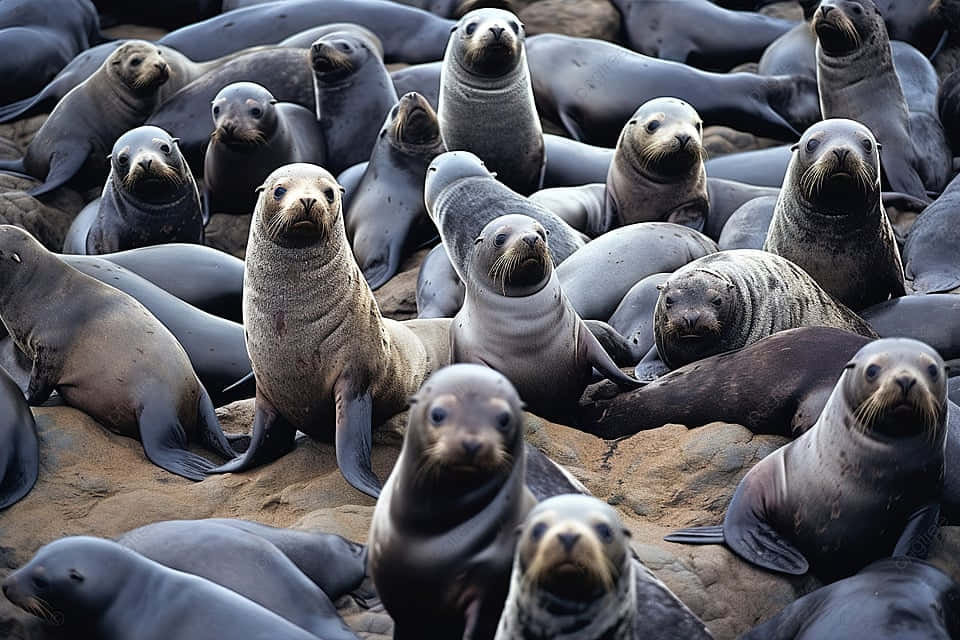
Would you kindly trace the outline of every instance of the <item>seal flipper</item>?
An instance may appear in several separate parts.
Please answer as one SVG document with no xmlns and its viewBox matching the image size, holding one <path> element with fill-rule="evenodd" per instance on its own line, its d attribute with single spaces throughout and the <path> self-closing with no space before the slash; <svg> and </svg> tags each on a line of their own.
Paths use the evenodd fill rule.
<svg viewBox="0 0 960 640">
<path fill-rule="evenodd" d="M 677 530 L 664 537 L 665 541 L 682 544 L 724 544 L 723 525 L 712 525 L 710 526 L 691 527 Z"/>
<path fill-rule="evenodd" d="M 25 397 L 28 404 L 33 405 L 39 405 L 46 401 L 55 389 L 56 381 L 51 371 L 50 363 L 43 357 L 43 352 L 42 347 L 37 347 L 31 370 L 28 384 L 25 393 Z"/>
<path fill-rule="evenodd" d="M 939 528 L 940 503 L 933 503 L 920 508 L 911 515 L 892 554 L 893 557 L 905 556 L 925 560 L 929 554 L 930 548 L 937 536 Z"/>
<path fill-rule="evenodd" d="M 382 487 L 371 466 L 373 403 L 372 395 L 368 390 L 361 393 L 355 393 L 349 380 L 340 379 L 334 388 L 336 409 L 336 436 L 335 441 L 337 462 L 343 476 L 353 487 L 374 498 L 379 497 Z"/>
<path fill-rule="evenodd" d="M 706 208 L 703 202 L 691 202 L 672 210 L 666 221 L 688 227 L 702 233 L 706 225 L 707 217 Z"/>
<path fill-rule="evenodd" d="M 279 414 L 270 402 L 265 399 L 258 390 L 255 401 L 255 414 L 252 434 L 249 445 L 244 454 L 221 466 L 211 469 L 208 473 L 229 473 L 247 470 L 276 460 L 293 449 L 297 430 Z"/>
<path fill-rule="evenodd" d="M 208 188 L 205 183 L 204 183 L 200 191 L 201 199 L 201 213 L 202 225 L 204 228 L 209 224 L 211 214 L 210 193 Z"/>
<path fill-rule="evenodd" d="M 581 320 L 577 337 L 578 341 L 578 353 L 584 361 L 590 364 L 604 376 L 622 389 L 635 389 L 640 387 L 644 384 L 628 376 L 620 370 L 593 334 Z"/>
<path fill-rule="evenodd" d="M 239 453 L 223 431 L 216 415 L 215 409 L 209 395 L 201 384 L 201 392 L 198 404 L 198 415 L 197 432 L 200 442 L 208 449 L 228 459 L 233 459 Z M 249 437 L 236 438 L 238 442 L 249 441 Z"/>
<path fill-rule="evenodd" d="M 43 183 L 27 191 L 27 195 L 36 196 L 45 194 L 65 184 L 70 180 L 80 171 L 92 149 L 92 144 L 88 141 L 70 147 L 69 152 L 55 151 L 51 156 L 49 170 Z"/>
<path fill-rule="evenodd" d="M 174 403 L 151 399 L 141 410 L 138 419 L 139 434 L 146 457 L 156 465 L 172 473 L 194 481 L 200 481 L 215 467 L 214 463 L 187 450 L 187 438 L 184 430 L 172 408 Z"/>
<path fill-rule="evenodd" d="M 645 354 L 634 350 L 634 344 L 606 322 L 598 320 L 584 320 L 585 325 L 598 340 L 603 348 L 613 359 L 618 366 L 635 366 Z"/>
<path fill-rule="evenodd" d="M 561 123 L 573 139 L 579 142 L 584 142 L 585 137 L 582 129 L 580 125 L 565 109 L 561 108 L 558 113 Z"/>
</svg>

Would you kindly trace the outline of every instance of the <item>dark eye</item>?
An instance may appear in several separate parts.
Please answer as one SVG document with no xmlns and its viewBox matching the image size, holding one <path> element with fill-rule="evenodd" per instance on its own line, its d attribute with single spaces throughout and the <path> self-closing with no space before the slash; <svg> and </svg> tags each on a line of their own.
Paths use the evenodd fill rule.
<svg viewBox="0 0 960 640">
<path fill-rule="evenodd" d="M 602 542 L 609 544 L 613 539 L 613 532 L 609 526 L 605 524 L 601 523 L 595 526 L 595 531 L 597 532 L 598 536 Z"/>
<path fill-rule="evenodd" d="M 665 297 L 664 302 L 667 307 L 671 306 L 674 304 L 674 300 L 670 297 L 669 296 Z"/>
<path fill-rule="evenodd" d="M 657 130 L 661 126 L 661 122 L 657 120 L 651 120 L 646 126 L 646 130 L 651 133 Z"/>
<path fill-rule="evenodd" d="M 477 25 L 476 23 L 471 23 L 466 27 L 465 31 L 467 35 L 471 35 L 476 31 Z"/>
<path fill-rule="evenodd" d="M 851 10 L 857 15 L 861 15 L 863 12 L 862 8 L 858 5 L 854 5 Z"/>
<path fill-rule="evenodd" d="M 510 424 L 512 416 L 509 412 L 503 412 L 498 415 L 497 419 L 497 423 L 498 427 L 502 430 L 507 428 Z"/>
<path fill-rule="evenodd" d="M 160 147 L 160 149 L 164 154 L 169 155 L 171 151 L 171 150 L 170 146 L 164 143 Z"/>
<path fill-rule="evenodd" d="M 932 380 L 937 380 L 939 373 L 939 369 L 937 365 L 931 364 L 928 368 L 928 372 Z"/>
<path fill-rule="evenodd" d="M 342 51 L 346 52 L 350 52 L 351 51 L 351 47 L 346 43 L 338 43 L 337 47 Z"/>
<path fill-rule="evenodd" d="M 699 130 L 702 134 L 703 124 L 702 122 L 703 121 L 697 123 L 698 132 Z"/>
<path fill-rule="evenodd" d="M 722 305 L 722 298 L 718 296 L 714 298 L 711 301 L 712 304 L 718 307 Z"/>
<path fill-rule="evenodd" d="M 547 525 L 543 523 L 537 523 L 531 531 L 531 538 L 536 541 L 542 538 L 547 529 Z"/>
<path fill-rule="evenodd" d="M 519 25 L 515 22 L 511 22 L 511 27 L 514 32 L 514 33 L 519 34 L 520 29 Z"/>
<path fill-rule="evenodd" d="M 273 193 L 275 199 L 278 200 L 282 199 L 285 194 L 287 193 L 287 189 L 281 186 L 277 186 Z"/>
<path fill-rule="evenodd" d="M 869 152 L 873 150 L 873 146 L 872 142 L 868 139 L 863 139 L 862 141 L 862 145 L 865 150 Z"/>
<path fill-rule="evenodd" d="M 251 111 L 251 115 L 256 118 L 260 118 L 262 115 L 262 109 L 258 107 L 254 107 Z"/>
<path fill-rule="evenodd" d="M 119 155 L 117 159 L 118 164 L 121 165 L 125 165 L 127 164 L 129 160 L 127 156 L 125 155 Z"/>
<path fill-rule="evenodd" d="M 328 202 L 333 203 L 335 200 L 335 194 L 333 189 L 328 188 L 324 192 L 324 194 Z"/>
<path fill-rule="evenodd" d="M 865 373 L 867 380 L 871 381 L 875 379 L 879 373 L 882 367 L 874 364 L 870 364 L 866 369 Z"/>
<path fill-rule="evenodd" d="M 130 64 L 135 67 L 140 65 L 142 63 L 142 59 L 138 57 L 136 57 L 131 59 Z"/>
<path fill-rule="evenodd" d="M 495 245 L 499 247 L 500 246 L 502 246 L 505 242 L 507 238 L 506 234 L 501 233 L 496 236 L 495 241 Z"/>
<path fill-rule="evenodd" d="M 220 111 L 220 107 L 218 106 L 214 106 L 213 110 L 213 114 L 215 115 L 219 115 Z"/>
<path fill-rule="evenodd" d="M 446 419 L 447 415 L 447 411 L 440 407 L 436 407 L 431 410 L 430 415 L 430 419 L 433 424 L 438 425 L 442 423 Z"/>
<path fill-rule="evenodd" d="M 545 230 L 541 229 L 540 228 L 537 232 L 541 239 L 545 241 L 546 239 L 546 234 Z"/>
<path fill-rule="evenodd" d="M 84 577 L 81 573 L 74 569 L 71 569 L 69 572 L 70 579 L 76 582 L 84 582 Z"/>
<path fill-rule="evenodd" d="M 32 580 L 35 586 L 40 589 L 46 589 L 49 585 L 49 581 L 45 576 L 39 575 L 35 575 Z"/>
<path fill-rule="evenodd" d="M 806 144 L 806 152 L 812 152 L 817 149 L 820 143 L 818 139 L 812 138 Z"/>
</svg>

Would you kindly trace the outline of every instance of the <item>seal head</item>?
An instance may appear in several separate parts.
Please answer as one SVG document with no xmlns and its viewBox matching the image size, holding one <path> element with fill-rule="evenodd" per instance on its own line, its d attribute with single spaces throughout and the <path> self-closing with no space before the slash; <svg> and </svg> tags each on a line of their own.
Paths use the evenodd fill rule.
<svg viewBox="0 0 960 640">
<path fill-rule="evenodd" d="M 256 191 L 264 193 L 259 199 L 254 221 L 265 239 L 283 248 L 304 248 L 322 242 L 330 233 L 333 226 L 340 218 L 342 189 L 330 173 L 314 165 L 297 162 L 274 171 Z"/>
<path fill-rule="evenodd" d="M 469 74 L 484 77 L 499 77 L 512 71 L 522 62 L 523 38 L 523 27 L 515 15 L 510 12 L 499 9 L 478 9 L 465 14 L 455 27 L 456 34 L 449 45 L 453 54 L 453 60 Z"/>
<path fill-rule="evenodd" d="M 538 222 L 526 215 L 514 214 L 497 218 L 488 223 L 475 241 L 476 249 L 475 265 L 489 265 L 488 270 L 478 269 L 473 273 L 482 287 L 508 297 L 527 297 L 543 289 L 550 280 L 553 270 L 553 263 L 549 253 L 546 231 Z"/>
<path fill-rule="evenodd" d="M 671 344 L 671 353 L 684 363 L 695 361 L 714 354 L 722 338 L 723 327 L 735 318 L 734 310 L 739 300 L 734 286 L 719 274 L 703 270 L 692 270 L 669 280 L 658 287 L 660 294 L 655 310 L 655 321 L 660 329 L 663 342 Z"/>
<path fill-rule="evenodd" d="M 267 89 L 258 84 L 250 82 L 238 82 L 225 87 L 217 94 L 212 103 L 211 112 L 215 126 L 211 139 L 233 150 L 243 152 L 264 145 L 272 136 L 277 127 L 278 119 L 274 105 L 278 102 Z"/>
</svg>

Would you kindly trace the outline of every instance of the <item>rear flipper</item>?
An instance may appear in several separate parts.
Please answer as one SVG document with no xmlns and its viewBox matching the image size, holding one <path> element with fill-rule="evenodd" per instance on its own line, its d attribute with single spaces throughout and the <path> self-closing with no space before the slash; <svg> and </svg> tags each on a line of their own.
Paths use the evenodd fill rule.
<svg viewBox="0 0 960 640">
<path fill-rule="evenodd" d="M 87 142 L 83 143 L 74 143 L 67 148 L 56 151 L 51 155 L 49 171 L 44 182 L 28 191 L 28 195 L 35 196 L 46 194 L 63 185 L 76 176 L 83 166 L 92 150 L 92 143 Z"/>
<path fill-rule="evenodd" d="M 340 379 L 335 386 L 336 416 L 336 453 L 338 465 L 344 478 L 355 488 L 372 497 L 377 498 L 381 491 L 381 483 L 372 470 L 371 462 L 373 405 L 372 396 L 368 389 L 358 394 L 348 379 Z"/>
<path fill-rule="evenodd" d="M 583 325 L 578 333 L 578 353 L 585 362 L 590 364 L 605 377 L 622 389 L 627 390 L 639 388 L 644 384 L 624 374 L 617 366 L 587 326 Z"/>
<path fill-rule="evenodd" d="M 200 481 L 215 467 L 214 463 L 187 450 L 187 436 L 172 407 L 172 403 L 156 401 L 144 405 L 139 415 L 139 431 L 145 454 L 156 465 L 170 472 L 194 481 Z"/>
<path fill-rule="evenodd" d="M 224 434 L 216 414 L 215 409 L 209 395 L 201 384 L 201 392 L 198 407 L 198 414 L 197 433 L 200 441 L 204 447 L 228 459 L 233 459 L 246 448 L 249 448 L 250 436 L 239 435 L 231 438 Z"/>
<path fill-rule="evenodd" d="M 296 432 L 295 427 L 285 420 L 267 400 L 258 391 L 255 402 L 255 413 L 253 429 L 249 445 L 244 454 L 223 465 L 211 469 L 208 473 L 229 473 L 242 471 L 254 468 L 278 459 L 293 449 Z"/>
<path fill-rule="evenodd" d="M 5 123 L 13 120 L 50 110 L 52 101 L 45 95 L 46 89 L 29 97 L 7 104 L 0 108 L 0 123 Z"/>
<path fill-rule="evenodd" d="M 703 526 L 680 529 L 671 533 L 664 537 L 665 541 L 682 544 L 701 544 L 706 545 L 721 544 L 725 543 L 722 525 L 713 525 L 709 526 Z"/>
<path fill-rule="evenodd" d="M 645 354 L 636 351 L 635 346 L 608 323 L 597 320 L 584 320 L 585 325 L 600 343 L 602 347 L 613 359 L 618 366 L 635 366 Z"/>
<path fill-rule="evenodd" d="M 940 504 L 931 504 L 922 507 L 912 514 L 893 552 L 893 557 L 906 556 L 921 559 L 927 559 L 931 547 L 938 536 L 939 528 Z"/>
</svg>

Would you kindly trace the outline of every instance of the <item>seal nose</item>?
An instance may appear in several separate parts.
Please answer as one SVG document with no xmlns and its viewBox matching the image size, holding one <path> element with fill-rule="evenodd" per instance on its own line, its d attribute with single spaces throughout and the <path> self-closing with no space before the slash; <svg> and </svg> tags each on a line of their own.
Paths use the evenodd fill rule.
<svg viewBox="0 0 960 640">
<path fill-rule="evenodd" d="M 490 27 L 490 32 L 494 34 L 494 39 L 498 41 L 501 37 L 505 29 L 499 26 Z"/>
<path fill-rule="evenodd" d="M 835 8 L 834 7 L 826 5 L 821 5 L 820 10 L 823 16 L 826 17 L 830 11 L 831 11 Z"/>
<path fill-rule="evenodd" d="M 538 234 L 528 234 L 523 237 L 523 241 L 531 248 L 535 247 L 539 238 Z"/>
<path fill-rule="evenodd" d="M 833 153 L 840 162 L 844 162 L 846 158 L 849 154 L 849 149 L 843 148 L 833 149 Z"/>
<path fill-rule="evenodd" d="M 310 212 L 315 204 L 316 204 L 317 200 L 312 198 L 301 198 L 300 201 L 302 205 L 305 212 Z"/>
<path fill-rule="evenodd" d="M 901 389 L 903 394 L 906 395 L 909 391 L 916 383 L 916 379 L 912 376 L 907 375 L 903 375 L 897 377 L 895 381 L 899 385 Z"/>
<path fill-rule="evenodd" d="M 571 551 L 576 543 L 581 537 L 579 533 L 563 533 L 556 535 L 561 544 L 568 553 Z"/>
<path fill-rule="evenodd" d="M 687 134 L 679 134 L 675 136 L 675 137 L 680 146 L 680 149 L 682 149 L 691 141 L 691 136 Z"/>
<path fill-rule="evenodd" d="M 138 162 L 139 166 L 145 170 L 151 169 L 150 168 L 152 164 L 152 159 L 150 158 L 145 158 L 143 159 L 142 159 Z"/>
<path fill-rule="evenodd" d="M 464 440 L 462 444 L 464 450 L 468 458 L 472 460 L 474 458 L 481 448 L 481 443 L 474 440 Z"/>
<path fill-rule="evenodd" d="M 701 316 L 700 312 L 691 312 L 683 315 L 683 320 L 687 329 L 692 329 L 696 328 L 698 322 Z"/>
</svg>

